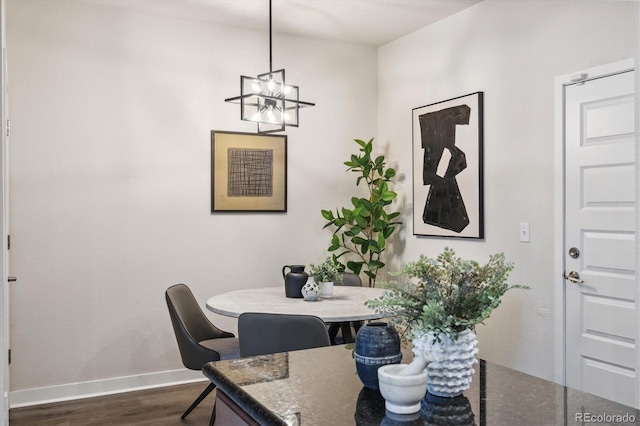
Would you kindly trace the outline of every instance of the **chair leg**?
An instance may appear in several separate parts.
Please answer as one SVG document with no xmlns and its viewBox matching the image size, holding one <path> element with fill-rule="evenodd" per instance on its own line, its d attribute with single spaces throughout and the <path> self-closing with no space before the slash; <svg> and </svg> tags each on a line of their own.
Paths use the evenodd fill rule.
<svg viewBox="0 0 640 426">
<path fill-rule="evenodd" d="M 348 343 L 354 343 L 354 338 L 352 337 L 351 328 L 351 324 L 348 322 L 344 322 L 340 324 L 340 325 L 342 332 L 343 339 L 343 343 L 347 344 Z"/>
<path fill-rule="evenodd" d="M 207 396 L 214 390 L 216 386 L 214 383 L 210 383 L 207 387 L 198 397 L 192 404 L 183 414 L 180 419 L 185 419 L 192 410 Z"/>
<path fill-rule="evenodd" d="M 337 344 L 335 339 L 340 328 L 340 324 L 338 323 L 330 323 L 328 332 L 330 337 L 330 341 L 332 345 L 336 345 Z"/>
<path fill-rule="evenodd" d="M 353 322 L 352 323 L 356 334 L 356 336 L 359 330 L 362 326 L 363 325 L 363 321 L 355 321 Z"/>
</svg>

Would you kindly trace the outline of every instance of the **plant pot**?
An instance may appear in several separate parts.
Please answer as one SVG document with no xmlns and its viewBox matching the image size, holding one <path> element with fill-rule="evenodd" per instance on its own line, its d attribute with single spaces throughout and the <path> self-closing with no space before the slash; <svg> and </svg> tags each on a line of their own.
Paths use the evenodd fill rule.
<svg viewBox="0 0 640 426">
<path fill-rule="evenodd" d="M 456 339 L 452 339 L 447 335 L 442 334 L 438 336 L 432 333 L 428 333 L 413 341 L 414 352 L 417 348 L 430 356 L 432 360 L 427 366 L 428 378 L 427 390 L 430 394 L 442 397 L 455 397 L 462 394 L 464 390 L 468 389 L 475 371 L 473 367 L 477 362 L 476 355 L 478 351 L 476 334 L 471 330 L 465 330 L 457 334 Z"/>
<path fill-rule="evenodd" d="M 422 370 L 419 374 L 403 376 L 398 374 L 408 366 L 406 364 L 382 365 L 378 370 L 378 376 L 380 392 L 385 400 L 385 407 L 390 413 L 405 414 L 412 414 L 420 411 L 422 398 L 424 398 L 427 390 L 427 370 Z"/>
<path fill-rule="evenodd" d="M 354 357 L 356 364 L 357 373 L 364 386 L 373 389 L 378 389 L 378 368 L 383 365 L 400 363 L 402 356 L 400 348 L 400 339 L 396 329 L 384 322 L 372 322 L 361 327 L 356 336 L 355 343 Z"/>
<path fill-rule="evenodd" d="M 331 298 L 333 294 L 333 289 L 334 283 L 332 282 L 320 282 L 319 284 L 320 288 L 320 292 L 319 296 L 322 298 Z"/>
</svg>

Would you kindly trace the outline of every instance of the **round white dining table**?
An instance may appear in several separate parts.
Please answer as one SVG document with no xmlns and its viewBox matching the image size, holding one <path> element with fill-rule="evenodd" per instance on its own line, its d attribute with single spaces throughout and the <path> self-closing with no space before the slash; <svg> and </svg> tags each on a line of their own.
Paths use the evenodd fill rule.
<svg viewBox="0 0 640 426">
<path fill-rule="evenodd" d="M 216 295 L 207 300 L 206 306 L 212 312 L 226 316 L 237 317 L 241 314 L 247 312 L 286 314 L 311 315 L 317 316 L 327 323 L 359 321 L 364 320 L 379 319 L 383 316 L 363 304 L 368 300 L 376 298 L 382 295 L 384 289 L 376 288 L 348 286 L 334 286 L 332 298 L 320 298 L 315 301 L 306 301 L 301 298 L 289 298 L 285 296 L 284 286 L 278 287 L 268 287 L 238 290 Z"/>
</svg>

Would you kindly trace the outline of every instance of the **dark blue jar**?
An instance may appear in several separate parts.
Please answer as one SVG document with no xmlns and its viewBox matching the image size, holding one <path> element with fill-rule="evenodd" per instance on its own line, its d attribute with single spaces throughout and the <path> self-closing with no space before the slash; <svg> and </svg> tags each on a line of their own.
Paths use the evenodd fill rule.
<svg viewBox="0 0 640 426">
<path fill-rule="evenodd" d="M 383 365 L 400 363 L 402 356 L 400 348 L 400 339 L 398 334 L 394 327 L 383 322 L 374 322 L 361 327 L 356 337 L 354 356 L 358 375 L 365 387 L 372 389 L 378 389 L 378 368 Z"/>
</svg>

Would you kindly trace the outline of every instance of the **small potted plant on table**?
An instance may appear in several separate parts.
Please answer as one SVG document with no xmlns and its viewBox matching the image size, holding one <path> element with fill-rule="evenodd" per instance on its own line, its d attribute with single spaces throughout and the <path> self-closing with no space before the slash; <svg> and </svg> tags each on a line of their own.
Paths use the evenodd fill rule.
<svg viewBox="0 0 640 426">
<path fill-rule="evenodd" d="M 379 298 L 368 301 L 367 305 L 388 318 L 407 337 L 413 340 L 414 360 L 406 369 L 403 375 L 421 372 L 426 367 L 428 374 L 428 393 L 443 397 L 455 397 L 469 388 L 477 353 L 477 339 L 474 326 L 485 320 L 500 303 L 505 292 L 513 288 L 529 288 L 524 286 L 507 284 L 508 276 L 514 265 L 506 261 L 503 253 L 491 255 L 488 263 L 481 266 L 477 262 L 456 257 L 452 249 L 447 248 L 435 259 L 422 256 L 415 262 L 408 263 L 397 275 L 401 278 L 399 282 L 387 285 L 388 290 Z"/>
<path fill-rule="evenodd" d="M 331 257 L 327 257 L 323 262 L 317 265 L 310 263 L 310 275 L 320 285 L 320 292 L 319 296 L 322 298 L 331 298 L 333 294 L 333 282 L 339 278 L 337 266 Z"/>
</svg>

